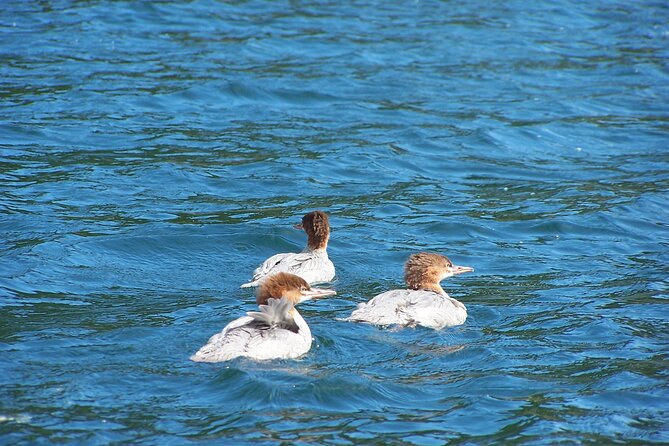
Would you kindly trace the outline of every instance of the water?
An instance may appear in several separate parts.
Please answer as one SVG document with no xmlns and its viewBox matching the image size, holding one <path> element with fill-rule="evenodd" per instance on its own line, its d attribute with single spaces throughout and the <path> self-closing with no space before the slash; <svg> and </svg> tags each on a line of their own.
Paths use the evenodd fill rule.
<svg viewBox="0 0 669 446">
<path fill-rule="evenodd" d="M 266 2 L 5 1 L 0 9 L 0 439 L 1 444 L 447 444 L 669 444 L 669 210 L 669 7 L 661 1 L 525 2 Z M 257 363 L 245 360 L 213 365 L 191 363 L 187 357 L 232 319 L 253 308 L 253 293 L 238 288 L 262 260 L 275 253 L 302 250 L 306 237 L 290 227 L 313 208 L 329 212 L 333 228 L 329 252 L 337 268 L 336 297 L 301 307 L 315 337 L 311 351 L 300 360 Z M 340 321 L 361 301 L 402 283 L 402 265 L 408 254 L 421 250 L 441 252 L 476 272 L 445 281 L 443 287 L 469 307 L 467 324 L 437 332 L 424 329 L 388 330 Z"/>
</svg>

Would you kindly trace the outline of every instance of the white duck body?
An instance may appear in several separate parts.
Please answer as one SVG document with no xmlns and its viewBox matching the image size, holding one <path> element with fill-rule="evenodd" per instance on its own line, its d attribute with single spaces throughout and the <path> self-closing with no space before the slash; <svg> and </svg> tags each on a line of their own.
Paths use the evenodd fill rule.
<svg viewBox="0 0 669 446">
<path fill-rule="evenodd" d="M 267 306 L 261 306 L 261 311 L 257 313 L 249 312 L 249 316 L 239 318 L 231 322 L 219 333 L 212 336 L 207 343 L 192 356 L 191 360 L 199 362 L 220 362 L 229 360 L 239 357 L 247 357 L 254 360 L 287 359 L 299 358 L 310 350 L 312 339 L 311 332 L 306 322 L 287 298 L 280 299 L 270 299 Z"/>
<path fill-rule="evenodd" d="M 348 319 L 349 321 L 366 322 L 378 325 L 424 326 L 430 328 L 436 329 L 463 324 L 467 317 L 466 307 L 460 302 L 450 297 L 440 285 L 442 279 L 474 270 L 470 267 L 456 266 L 445 256 L 431 253 L 421 252 L 410 255 L 404 267 L 405 281 L 410 289 L 395 289 L 376 296 L 366 303 L 360 303 Z"/>
<path fill-rule="evenodd" d="M 314 298 L 336 294 L 335 290 L 311 288 L 305 280 L 298 276 L 282 272 L 266 278 L 258 289 L 256 295 L 259 311 L 247 312 L 247 316 L 239 318 L 231 322 L 219 333 L 211 337 L 206 344 L 191 356 L 191 360 L 199 362 L 218 362 L 230 360 L 241 356 L 256 360 L 283 359 L 294 359 L 308 352 L 312 342 L 311 332 L 306 322 L 293 306 L 298 303 Z"/>
<path fill-rule="evenodd" d="M 269 258 L 258 267 L 254 271 L 251 281 L 242 285 L 242 288 L 257 286 L 267 277 L 280 272 L 287 272 L 301 277 L 310 284 L 329 282 L 335 277 L 335 266 L 329 258 L 325 249 L 310 250 L 308 249 L 300 253 L 285 253 L 277 254 Z"/>
<path fill-rule="evenodd" d="M 362 322 L 385 326 L 390 325 L 413 326 L 419 325 L 435 329 L 464 324 L 467 317 L 467 311 L 465 305 L 449 296 L 445 293 L 441 294 L 430 290 L 416 290 L 398 289 L 388 291 L 376 296 L 366 303 L 360 303 L 348 319 L 349 321 Z"/>
<path fill-rule="evenodd" d="M 283 272 L 293 274 L 303 278 L 310 284 L 322 283 L 331 281 L 335 275 L 335 267 L 328 257 L 327 248 L 330 233 L 329 218 L 323 211 L 313 211 L 303 216 L 301 223 L 293 227 L 303 230 L 307 235 L 307 246 L 301 253 L 283 253 L 274 255 L 263 262 L 259 267 L 255 269 L 251 280 L 241 286 L 242 288 L 258 286 L 269 276 Z"/>
</svg>

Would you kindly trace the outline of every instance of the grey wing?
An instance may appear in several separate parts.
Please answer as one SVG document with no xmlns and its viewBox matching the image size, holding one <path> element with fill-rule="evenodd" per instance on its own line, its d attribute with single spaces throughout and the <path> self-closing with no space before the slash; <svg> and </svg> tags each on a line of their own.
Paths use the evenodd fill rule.
<svg viewBox="0 0 669 446">
<path fill-rule="evenodd" d="M 234 357 L 243 356 L 258 360 L 266 360 L 280 358 L 296 358 L 307 352 L 311 344 L 311 335 L 307 332 L 303 332 L 291 316 L 269 326 L 264 320 L 255 319 L 248 324 L 230 330 L 226 337 L 226 341 L 234 352 Z"/>
<path fill-rule="evenodd" d="M 279 263 L 275 268 L 276 271 L 272 271 L 272 273 L 277 272 L 285 272 L 293 274 L 300 275 L 300 272 L 304 270 L 306 264 L 311 261 L 313 257 L 310 253 L 298 253 L 294 254 L 291 254 L 282 259 Z"/>
<path fill-rule="evenodd" d="M 334 265 L 327 256 L 322 254 L 314 255 L 307 253 L 303 253 L 303 255 L 308 255 L 309 258 L 295 265 L 293 274 L 295 274 L 303 278 L 310 284 L 329 282 L 335 277 L 335 269 Z"/>
<path fill-rule="evenodd" d="M 241 286 L 242 288 L 256 286 L 267 276 L 281 272 L 286 272 L 294 274 L 299 274 L 298 272 L 302 264 L 310 259 L 310 255 L 307 253 L 281 253 L 273 256 L 264 261 L 259 267 L 255 269 L 251 281 Z"/>
<path fill-rule="evenodd" d="M 292 254 L 286 253 L 280 253 L 282 254 L 277 254 L 267 259 L 259 266 L 254 270 L 253 275 L 251 281 L 256 282 L 260 280 L 271 273 L 275 269 L 280 268 L 281 262 L 287 257 Z"/>
<path fill-rule="evenodd" d="M 261 339 L 263 335 L 263 325 L 250 316 L 246 316 L 233 321 L 229 324 L 219 333 L 212 336 L 205 345 L 198 350 L 190 359 L 199 362 L 219 362 L 229 360 L 239 356 L 244 356 L 249 350 L 250 346 L 257 344 L 258 340 L 257 338 Z M 270 327 L 264 326 L 265 330 Z"/>
<path fill-rule="evenodd" d="M 431 320 L 435 311 L 435 301 L 431 295 L 425 295 L 421 292 L 413 292 L 413 293 L 397 305 L 396 310 L 399 319 L 402 320 L 404 325 L 413 326 L 421 324 L 424 320 Z"/>
<path fill-rule="evenodd" d="M 221 332 L 214 335 L 189 359 L 200 362 L 214 362 L 225 361 L 242 355 L 245 347 L 251 339 L 252 330 L 248 330 L 248 326 L 254 322 L 253 318 L 249 316 L 244 316 L 229 323 Z"/>
<path fill-rule="evenodd" d="M 413 321 L 410 325 L 420 325 L 431 328 L 438 329 L 448 326 L 459 325 L 463 323 L 466 318 L 466 308 L 460 303 L 448 297 L 441 296 L 430 291 L 415 292 L 402 310 L 405 314 L 405 318 Z"/>
<path fill-rule="evenodd" d="M 248 356 L 258 360 L 263 360 L 279 358 L 294 358 L 300 356 L 308 351 L 311 343 L 311 338 L 304 337 L 297 333 L 290 330 L 277 327 L 267 329 L 262 337 L 255 337 L 251 339 L 248 345 L 249 352 Z"/>
<path fill-rule="evenodd" d="M 410 304 L 410 300 L 406 297 L 409 293 L 405 290 L 391 290 L 376 296 L 366 303 L 360 304 L 357 309 L 353 311 L 351 315 L 348 319 L 352 321 L 367 322 L 379 325 L 389 325 L 398 324 L 403 325 L 410 324 L 412 320 L 411 315 L 405 310 Z"/>
</svg>

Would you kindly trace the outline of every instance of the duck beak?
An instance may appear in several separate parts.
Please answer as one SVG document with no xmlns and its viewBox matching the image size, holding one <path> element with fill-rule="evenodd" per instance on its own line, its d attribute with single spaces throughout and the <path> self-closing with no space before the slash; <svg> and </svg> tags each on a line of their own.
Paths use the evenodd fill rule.
<svg viewBox="0 0 669 446">
<path fill-rule="evenodd" d="M 475 270 L 471 267 L 453 265 L 451 269 L 451 273 L 454 275 L 470 272 L 474 271 Z"/>
<path fill-rule="evenodd" d="M 336 291 L 331 289 L 313 288 L 309 290 L 301 292 L 301 302 L 322 297 L 333 295 L 336 295 Z"/>
</svg>

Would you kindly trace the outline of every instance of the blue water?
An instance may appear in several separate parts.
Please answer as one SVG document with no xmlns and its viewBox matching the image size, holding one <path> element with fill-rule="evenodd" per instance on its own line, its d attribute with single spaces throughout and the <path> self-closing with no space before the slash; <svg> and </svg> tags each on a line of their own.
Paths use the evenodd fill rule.
<svg viewBox="0 0 669 446">
<path fill-rule="evenodd" d="M 664 1 L 404 1 L 400 2 L 4 1 L 0 7 L 0 444 L 22 445 L 73 444 L 335 444 L 420 445 L 669 443 L 669 8 Z M 190 362 L 187 357 L 229 321 L 254 308 L 252 291 L 237 288 L 263 259 L 275 253 L 302 250 L 306 236 L 290 226 L 314 208 L 331 214 L 332 236 L 329 251 L 337 269 L 337 296 L 300 307 L 315 337 L 311 351 L 300 360 L 257 363 L 246 360 L 211 365 Z M 438 331 L 423 329 L 389 330 L 341 321 L 359 302 L 402 284 L 402 265 L 409 254 L 423 249 L 441 253 L 476 272 L 444 281 L 443 286 L 470 309 L 465 325 Z"/>
</svg>

